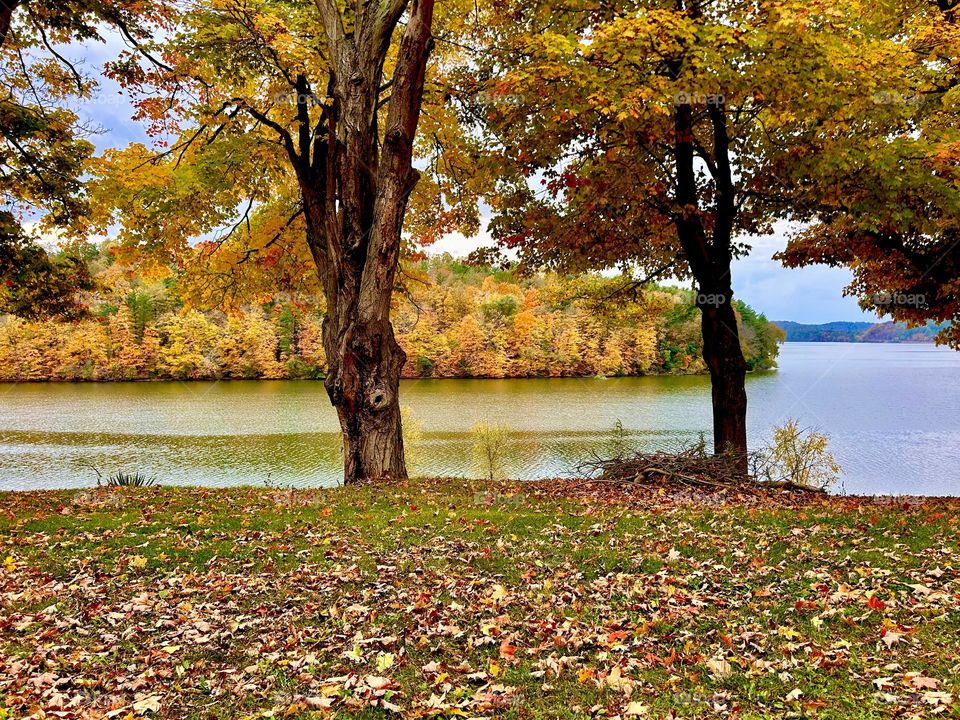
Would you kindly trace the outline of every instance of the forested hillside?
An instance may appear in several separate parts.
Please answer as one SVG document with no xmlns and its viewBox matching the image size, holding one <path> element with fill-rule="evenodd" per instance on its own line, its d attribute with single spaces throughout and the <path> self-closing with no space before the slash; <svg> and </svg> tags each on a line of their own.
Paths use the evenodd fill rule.
<svg viewBox="0 0 960 720">
<path fill-rule="evenodd" d="M 623 375 L 702 372 L 699 314 L 687 289 L 653 287 L 640 294 L 624 292 L 625 280 L 591 275 L 518 277 L 514 272 L 467 265 L 445 256 L 405 266 L 402 292 L 397 293 L 392 312 L 398 338 L 408 356 L 405 377 L 505 377 Z M 0 321 L 0 379 L 7 381 L 40 380 L 93 381 L 160 379 L 274 378 L 320 378 L 325 372 L 325 358 L 321 340 L 322 304 L 315 296 L 281 296 L 226 312 L 197 310 L 181 297 L 176 276 L 153 280 L 122 267 L 104 250 L 87 259 L 100 288 L 86 299 L 90 316 L 70 322 L 40 322 L 8 317 Z M 781 331 L 748 306 L 737 305 L 745 354 L 752 370 L 774 367 Z"/>
<path fill-rule="evenodd" d="M 822 324 L 804 324 L 788 321 L 774 321 L 785 332 L 786 342 L 834 342 L 879 343 L 933 343 L 940 332 L 945 328 L 947 324 L 930 321 L 925 325 L 911 329 L 905 322 L 870 323 L 866 322 L 833 322 Z"/>
</svg>

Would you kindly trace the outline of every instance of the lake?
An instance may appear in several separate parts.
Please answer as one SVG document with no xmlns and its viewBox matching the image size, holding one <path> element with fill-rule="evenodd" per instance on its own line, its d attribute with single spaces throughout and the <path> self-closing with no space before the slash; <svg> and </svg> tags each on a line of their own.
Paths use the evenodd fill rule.
<svg viewBox="0 0 960 720">
<path fill-rule="evenodd" d="M 95 485 L 95 467 L 105 474 L 119 470 L 143 472 L 166 484 L 315 486 L 336 484 L 340 475 L 337 422 L 321 382 L 279 381 L 227 381 L 206 383 L 0 384 L 0 489 L 64 488 Z M 791 417 L 829 434 L 834 455 L 844 468 L 842 491 L 853 493 L 906 494 L 960 494 L 960 353 L 935 346 L 825 343 L 788 343 L 781 349 L 780 370 L 748 377 L 749 423 L 753 445 L 766 441 L 773 425 Z M 638 448 L 677 448 L 711 429 L 709 378 L 700 376 L 598 379 L 404 380 L 401 400 L 420 429 L 410 451 L 414 472 L 421 475 L 478 476 L 473 457 L 472 427 L 480 421 L 510 426 L 509 476 L 523 478 L 566 476 L 588 453 L 612 447 L 615 422 L 621 421 L 629 444 Z"/>
</svg>

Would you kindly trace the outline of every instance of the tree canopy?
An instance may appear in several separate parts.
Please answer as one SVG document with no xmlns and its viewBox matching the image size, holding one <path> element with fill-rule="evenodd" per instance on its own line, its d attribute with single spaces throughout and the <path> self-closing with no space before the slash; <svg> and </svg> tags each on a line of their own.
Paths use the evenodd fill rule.
<svg viewBox="0 0 960 720">
<path fill-rule="evenodd" d="M 693 278 L 703 319 L 704 355 L 714 381 L 715 443 L 746 451 L 744 365 L 732 307 L 731 260 L 748 252 L 747 236 L 770 232 L 774 221 L 792 214 L 799 194 L 775 176 L 781 157 L 807 151 L 810 131 L 827 134 L 854 121 L 863 104 L 850 101 L 892 76 L 900 66 L 895 45 L 877 40 L 858 3 L 736 2 L 675 3 L 654 1 L 600 5 L 572 2 L 544 3 L 528 14 L 518 6 L 499 11 L 504 19 L 481 38 L 491 50 L 453 76 L 467 101 L 463 116 L 495 150 L 496 158 L 479 166 L 495 174 L 488 200 L 496 212 L 491 229 L 502 246 L 517 250 L 523 264 L 571 269 L 619 267 L 638 276 L 638 282 L 659 277 Z"/>
<path fill-rule="evenodd" d="M 859 297 L 862 308 L 918 325 L 927 321 L 948 322 L 940 334 L 940 340 L 960 348 L 960 149 L 960 30 L 955 2 L 940 0 L 870 7 L 874 43 L 895 49 L 882 83 L 865 88 L 852 105 L 857 109 L 856 122 L 838 123 L 835 116 L 827 116 L 831 132 L 810 132 L 806 152 L 783 158 L 776 171 L 796 192 L 793 216 L 813 224 L 797 235 L 779 257 L 790 267 L 820 263 L 851 268 L 854 278 L 847 291 Z"/>
<path fill-rule="evenodd" d="M 79 222 L 89 211 L 83 174 L 95 148 L 88 138 L 94 129 L 83 126 L 70 104 L 92 100 L 97 81 L 82 73 L 61 51 L 65 43 L 103 41 L 104 27 L 121 35 L 135 49 L 149 58 L 142 45 L 155 27 L 165 24 L 172 10 L 163 4 L 135 0 L 112 2 L 90 0 L 44 3 L 27 0 L 7 0 L 0 5 L 0 200 L 8 208 L 0 212 L 0 294 L 3 311 L 27 317 L 75 315 L 83 309 L 76 293 L 89 287 L 80 259 L 62 253 L 51 257 L 24 228 L 24 220 L 45 229 L 62 228 Z"/>
</svg>

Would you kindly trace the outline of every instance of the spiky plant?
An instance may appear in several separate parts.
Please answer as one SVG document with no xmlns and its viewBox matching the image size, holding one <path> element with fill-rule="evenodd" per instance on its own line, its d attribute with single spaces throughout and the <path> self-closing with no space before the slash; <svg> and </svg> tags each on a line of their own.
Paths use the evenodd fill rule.
<svg viewBox="0 0 960 720">
<path fill-rule="evenodd" d="M 148 477 L 140 472 L 130 473 L 119 471 L 109 476 L 102 483 L 98 478 L 98 483 L 110 487 L 148 487 L 156 484 L 156 479 L 153 477 Z"/>
</svg>

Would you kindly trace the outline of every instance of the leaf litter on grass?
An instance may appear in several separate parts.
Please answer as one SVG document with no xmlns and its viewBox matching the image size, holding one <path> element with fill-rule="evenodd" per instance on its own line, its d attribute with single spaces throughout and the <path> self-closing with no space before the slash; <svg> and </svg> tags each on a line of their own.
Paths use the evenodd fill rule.
<svg viewBox="0 0 960 720">
<path fill-rule="evenodd" d="M 11 717 L 308 717 L 312 715 L 427 717 L 906 717 L 958 716 L 957 502 L 898 502 L 774 493 L 701 499 L 662 488 L 620 490 L 575 483 L 474 483 L 414 480 L 406 484 L 277 495 L 264 490 L 155 489 L 118 492 L 6 494 L 0 544 L 0 704 Z"/>
</svg>

